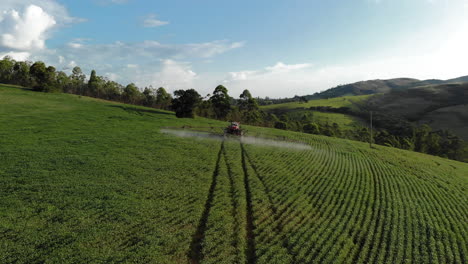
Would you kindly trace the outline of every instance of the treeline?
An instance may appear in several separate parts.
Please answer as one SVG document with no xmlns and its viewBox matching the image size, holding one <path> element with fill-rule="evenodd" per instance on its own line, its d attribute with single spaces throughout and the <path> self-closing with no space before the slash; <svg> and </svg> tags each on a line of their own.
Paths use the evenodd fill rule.
<svg viewBox="0 0 468 264">
<path fill-rule="evenodd" d="M 266 105 L 279 104 L 293 102 L 307 103 L 308 102 L 308 98 L 305 96 L 301 96 L 295 95 L 294 97 L 290 98 L 280 98 L 276 99 L 267 97 L 263 98 L 257 98 L 258 104 L 262 106 Z"/>
<path fill-rule="evenodd" d="M 316 107 L 310 107 L 308 111 L 301 116 L 295 116 L 291 114 L 293 112 L 277 112 L 281 123 L 278 128 L 287 129 L 302 132 L 337 137 L 366 142 L 370 142 L 370 130 L 368 127 L 356 126 L 352 128 L 342 129 L 337 123 L 319 122 L 314 121 L 312 110 L 313 111 L 340 113 L 358 117 L 364 120 L 369 120 L 369 114 L 372 109 L 373 113 L 373 125 L 374 129 L 372 142 L 376 144 L 414 151 L 443 157 L 466 162 L 468 157 L 468 149 L 467 145 L 461 138 L 446 130 L 433 130 L 428 124 L 416 125 L 400 117 L 390 115 L 374 109 L 365 108 L 360 111 L 354 111 L 347 107 L 334 108 L 327 106 L 318 106 Z"/>
<path fill-rule="evenodd" d="M 74 94 L 133 104 L 164 109 L 170 109 L 172 97 L 168 94 L 164 88 L 154 89 L 150 86 L 145 88 L 142 92 L 134 83 L 125 86 L 101 76 L 98 76 L 94 70 L 91 73 L 88 81 L 86 77 L 79 66 L 74 67 L 69 75 L 62 71 L 58 71 L 52 66 L 48 66 L 42 62 L 15 61 L 9 57 L 5 57 L 0 62 L 0 83 L 19 85 L 25 87 L 32 87 L 34 91 L 49 92 L 61 92 Z"/>
<path fill-rule="evenodd" d="M 62 92 L 92 97 L 167 110 L 172 110 L 176 112 L 177 117 L 194 117 L 195 115 L 222 120 L 233 120 L 255 125 L 274 126 L 274 121 L 270 122 L 269 114 L 260 111 L 256 100 L 247 89 L 241 94 L 239 99 L 234 99 L 228 95 L 228 89 L 221 85 L 215 88 L 213 95 L 204 98 L 194 89 L 174 91 L 173 97 L 162 87 L 155 89 L 151 86 L 140 89 L 132 83 L 125 86 L 98 75 L 93 69 L 88 80 L 80 67 L 76 66 L 72 70 L 71 74 L 56 70 L 54 66 L 48 66 L 42 62 L 16 61 L 7 56 L 0 60 L 0 83 L 19 85 L 25 87 L 32 87 L 34 91 L 47 92 Z"/>
</svg>

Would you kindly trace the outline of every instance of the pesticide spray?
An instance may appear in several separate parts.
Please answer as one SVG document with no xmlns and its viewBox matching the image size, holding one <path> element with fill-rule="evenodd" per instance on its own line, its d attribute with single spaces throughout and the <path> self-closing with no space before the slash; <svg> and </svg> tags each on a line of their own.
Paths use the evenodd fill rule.
<svg viewBox="0 0 468 264">
<path fill-rule="evenodd" d="M 304 143 L 296 142 L 290 142 L 277 140 L 258 137 L 246 136 L 242 136 L 239 141 L 244 144 L 261 146 L 270 147 L 284 148 L 294 150 L 312 150 L 311 146 Z M 165 134 L 168 134 L 180 137 L 189 138 L 208 139 L 222 141 L 224 140 L 229 141 L 238 141 L 240 139 L 231 138 L 230 137 L 226 138 L 221 135 L 216 135 L 208 133 L 194 131 L 184 130 L 166 129 L 162 129 L 161 132 Z"/>
</svg>

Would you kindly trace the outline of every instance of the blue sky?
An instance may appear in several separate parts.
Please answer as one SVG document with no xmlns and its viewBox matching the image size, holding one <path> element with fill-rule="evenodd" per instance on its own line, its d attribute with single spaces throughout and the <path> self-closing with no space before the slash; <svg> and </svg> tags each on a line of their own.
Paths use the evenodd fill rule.
<svg viewBox="0 0 468 264">
<path fill-rule="evenodd" d="M 159 1 L 123 0 L 2 0 L 0 4 L 0 56 L 9 55 L 17 59 L 42 60 L 66 72 L 78 64 L 88 74 L 93 68 L 101 75 L 124 84 L 134 82 L 141 88 L 151 85 L 155 87 L 164 86 L 169 90 L 194 88 L 204 95 L 211 92 L 219 83 L 225 85 L 236 98 L 244 89 L 248 89 L 256 96 L 284 97 L 309 94 L 341 84 L 370 79 L 404 77 L 445 79 L 468 74 L 468 21 L 466 17 L 468 0 L 331 0 L 327 1 L 305 0 L 267 0 L 247 1 L 181 0 Z"/>
</svg>

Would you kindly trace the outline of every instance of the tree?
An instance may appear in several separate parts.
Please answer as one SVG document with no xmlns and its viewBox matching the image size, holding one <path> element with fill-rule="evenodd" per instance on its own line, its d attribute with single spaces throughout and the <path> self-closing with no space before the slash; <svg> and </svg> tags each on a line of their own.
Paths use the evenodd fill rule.
<svg viewBox="0 0 468 264">
<path fill-rule="evenodd" d="M 122 96 L 124 100 L 126 103 L 135 104 L 138 100 L 140 96 L 141 93 L 140 92 L 138 89 L 135 84 L 131 83 L 124 88 Z"/>
<path fill-rule="evenodd" d="M 11 83 L 11 82 L 13 79 L 13 75 L 15 62 L 11 57 L 7 56 L 6 56 L 1 60 L 0 61 L 0 82 L 5 83 Z"/>
<path fill-rule="evenodd" d="M 175 111 L 178 118 L 194 118 L 194 111 L 196 107 L 201 101 L 201 97 L 196 90 L 192 89 L 186 90 L 178 90 L 174 91 L 174 99 L 172 99 L 172 106 Z"/>
<path fill-rule="evenodd" d="M 158 108 L 163 109 L 169 110 L 171 104 L 172 98 L 170 94 L 162 87 L 159 87 L 156 92 L 156 104 Z"/>
<path fill-rule="evenodd" d="M 33 78 L 35 82 L 33 89 L 37 91 L 44 91 L 47 79 L 47 71 L 46 66 L 43 62 L 39 61 L 33 64 L 30 69 L 30 73 Z"/>
<path fill-rule="evenodd" d="M 26 87 L 31 86 L 30 68 L 30 64 L 28 62 L 24 62 L 20 61 L 21 62 L 16 62 L 13 68 L 13 79 L 16 85 L 17 84 Z"/>
<path fill-rule="evenodd" d="M 316 123 L 309 123 L 303 126 L 303 130 L 305 133 L 314 134 L 320 134 L 320 126 Z"/>
<path fill-rule="evenodd" d="M 145 87 L 145 88 L 142 94 L 144 98 L 143 99 L 143 104 L 148 107 L 153 107 L 155 104 L 156 99 L 154 95 L 154 90 L 151 86 L 149 87 Z"/>
<path fill-rule="evenodd" d="M 261 115 L 259 112 L 259 108 L 258 103 L 256 99 L 252 97 L 251 93 L 250 93 L 246 88 L 240 96 L 240 99 L 238 100 L 239 108 L 242 114 L 242 119 L 243 121 L 251 124 L 255 124 L 259 122 Z"/>
<path fill-rule="evenodd" d="M 276 121 L 274 125 L 275 128 L 280 129 L 286 130 L 288 127 L 286 122 L 280 121 Z"/>
<path fill-rule="evenodd" d="M 231 98 L 229 97 L 227 88 L 221 85 L 220 85 L 215 88 L 215 89 L 212 96 L 210 98 L 213 108 L 217 118 L 220 119 L 225 119 L 228 113 L 230 112 L 231 108 Z"/>
<path fill-rule="evenodd" d="M 50 66 L 46 68 L 45 85 L 45 91 L 48 92 L 60 92 L 61 90 L 61 89 L 57 84 L 56 80 L 57 80 L 56 68 L 52 66 Z"/>
<path fill-rule="evenodd" d="M 121 96 L 123 88 L 122 85 L 119 84 L 113 81 L 107 80 L 104 85 L 103 88 L 104 98 L 110 100 L 119 100 Z"/>
<path fill-rule="evenodd" d="M 57 86 L 61 88 L 63 92 L 68 92 L 71 88 L 71 81 L 70 79 L 65 72 L 61 71 L 57 72 L 56 81 Z"/>
<path fill-rule="evenodd" d="M 70 92 L 73 93 L 83 95 L 85 91 L 84 90 L 84 84 L 85 76 L 82 71 L 80 67 L 77 66 L 73 68 L 71 76 L 72 84 L 71 86 L 72 88 Z"/>
<path fill-rule="evenodd" d="M 96 74 L 96 71 L 94 70 L 91 71 L 90 79 L 89 79 L 87 87 L 88 87 L 87 92 L 88 95 L 94 96 L 98 96 L 99 84 L 99 80 Z"/>
</svg>

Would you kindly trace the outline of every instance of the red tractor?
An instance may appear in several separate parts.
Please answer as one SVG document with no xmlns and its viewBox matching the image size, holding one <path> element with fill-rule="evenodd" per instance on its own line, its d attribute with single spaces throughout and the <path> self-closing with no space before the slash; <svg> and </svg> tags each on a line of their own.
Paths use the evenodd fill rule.
<svg viewBox="0 0 468 264">
<path fill-rule="evenodd" d="M 240 123 L 238 122 L 231 122 L 231 124 L 223 130 L 225 135 L 228 134 L 234 135 L 241 136 L 244 134 L 244 129 L 243 131 L 240 127 Z"/>
</svg>

